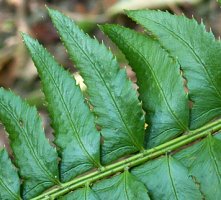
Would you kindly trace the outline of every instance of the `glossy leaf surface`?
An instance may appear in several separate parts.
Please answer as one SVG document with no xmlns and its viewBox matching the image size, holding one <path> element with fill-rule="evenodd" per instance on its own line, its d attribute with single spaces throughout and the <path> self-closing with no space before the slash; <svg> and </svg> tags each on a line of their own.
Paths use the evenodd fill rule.
<svg viewBox="0 0 221 200">
<path fill-rule="evenodd" d="M 154 11 L 148 10 L 144 10 L 140 11 L 131 11 L 127 12 L 129 17 L 130 17 L 142 25 L 157 37 L 160 42 L 169 52 L 174 58 L 178 60 L 184 73 L 184 75 L 187 80 L 187 85 L 189 92 L 190 100 L 194 103 L 191 112 L 191 128 L 194 129 L 199 127 L 206 123 L 215 117 L 220 116 L 221 112 L 221 66 L 220 62 L 221 52 L 221 43 L 215 39 L 211 32 L 207 32 L 203 23 L 199 24 L 193 19 L 189 19 L 183 16 L 178 16 L 172 15 L 167 12 Z"/>
<path fill-rule="evenodd" d="M 24 199 L 28 199 L 39 194 L 48 188 L 56 184 L 59 184 L 58 177 L 58 166 L 56 149 L 51 146 L 45 136 L 42 126 L 42 122 L 39 116 L 35 107 L 30 107 L 26 102 L 22 100 L 11 92 L 0 88 L 0 120 L 3 124 L 9 134 L 10 144 L 13 150 L 16 164 L 19 168 L 19 172 L 23 180 L 23 188 L 22 195 Z"/>
<path fill-rule="evenodd" d="M 12 164 L 7 152 L 5 149 L 1 149 L 3 150 L 0 150 L 0 199 L 3 200 L 9 199 L 12 200 L 21 200 L 20 193 L 20 181 L 17 172 L 15 168 Z"/>
<path fill-rule="evenodd" d="M 86 188 L 79 189 L 64 196 L 65 197 L 59 198 L 62 200 L 100 200 L 100 199 L 95 192 L 88 187 L 84 187 Z"/>
<path fill-rule="evenodd" d="M 72 20 L 57 11 L 49 9 L 49 13 L 54 24 L 58 31 L 71 59 L 79 70 L 85 82 L 89 96 L 89 100 L 93 107 L 93 110 L 97 119 L 96 123 L 100 126 L 102 130 L 101 132 L 104 138 L 104 142 L 102 146 L 102 161 L 105 163 L 112 161 L 124 155 L 138 151 L 143 149 L 144 129 L 144 117 L 141 106 L 136 95 L 136 91 L 132 89 L 132 84 L 127 77 L 124 69 L 120 69 L 116 60 L 108 49 L 103 44 L 99 44 L 97 40 L 91 38 L 80 30 Z"/>
<path fill-rule="evenodd" d="M 200 191 L 195 184 L 188 172 L 187 168 L 180 162 L 170 156 L 164 156 L 164 157 L 148 162 L 145 164 L 135 168 L 132 170 L 132 174 L 134 175 L 145 184 L 149 191 L 151 199 L 156 200 L 185 200 L 189 199 L 194 200 L 201 200 L 202 198 Z"/>
<path fill-rule="evenodd" d="M 93 188 L 92 188 L 100 198 L 100 199 L 113 200 L 111 199 L 130 200 L 138 199 L 141 200 L 149 200 L 148 192 L 143 183 L 139 181 L 132 175 L 127 171 L 125 171 L 125 172 L 121 174 L 99 182 L 100 183 L 95 184 Z"/>
<path fill-rule="evenodd" d="M 189 173 L 195 180 L 199 185 L 200 189 L 204 195 L 204 199 L 211 199 L 218 200 L 221 195 L 221 153 L 220 155 L 221 149 L 221 140 L 211 136 L 208 136 L 207 138 L 196 144 L 176 154 L 176 158 L 180 160 L 189 170 Z"/>
<path fill-rule="evenodd" d="M 12 151 L 9 157 L 5 150 L 0 151 L 0 200 L 47 200 L 51 199 L 78 200 L 135 200 L 219 200 L 221 196 L 221 130 L 220 107 L 218 93 L 220 85 L 220 69 L 218 66 L 220 57 L 220 43 L 215 40 L 212 34 L 206 32 L 203 25 L 199 25 L 193 20 L 186 19 L 182 16 L 175 17 L 167 13 L 150 11 L 152 18 L 145 21 L 140 15 L 146 15 L 149 11 L 135 11 L 127 12 L 133 17 L 138 17 L 144 23 L 154 29 L 152 34 L 137 33 L 129 29 L 113 25 L 105 25 L 101 27 L 124 53 L 137 76 L 139 89 L 138 93 L 133 89 L 131 81 L 127 77 L 124 69 L 120 69 L 115 58 L 107 48 L 82 32 L 71 19 L 54 10 L 49 9 L 49 13 L 62 39 L 71 58 L 77 66 L 87 86 L 85 98 L 70 73 L 63 69 L 43 46 L 24 33 L 23 38 L 37 68 L 43 87 L 53 128 L 55 132 L 55 144 L 51 146 L 45 136 L 40 118 L 36 110 L 11 92 L 0 88 L 0 119 L 8 132 Z M 146 113 L 147 127 L 146 147 L 144 143 L 144 114 L 142 110 L 142 105 Z M 187 96 L 188 91 L 193 104 L 189 104 Z M 101 138 L 97 128 L 103 132 Z M 58 180 L 60 175 L 62 183 Z M 59 152 L 58 156 L 55 147 Z"/>
<path fill-rule="evenodd" d="M 100 166 L 99 162 L 100 158 L 100 136 L 95 127 L 94 122 L 94 118 L 88 107 L 84 101 L 84 98 L 80 90 L 79 86 L 77 86 L 75 81 L 70 74 L 61 67 L 53 58 L 38 42 L 27 35 L 24 35 L 24 40 L 27 47 L 38 70 L 39 75 L 42 81 L 43 91 L 46 97 L 46 101 L 48 102 L 48 107 L 52 121 L 52 125 L 55 131 L 56 140 L 55 141 L 57 145 L 61 148 L 62 159 L 61 164 L 61 177 L 62 181 L 67 181 L 75 176 L 91 169 L 92 168 Z"/>
<path fill-rule="evenodd" d="M 136 74 L 138 80 L 137 82 L 139 89 L 140 99 L 142 100 L 144 109 L 146 112 L 146 118 L 148 125 L 147 146 L 150 147 L 158 145 L 175 137 L 188 130 L 188 123 L 189 115 L 187 101 L 187 96 L 184 91 L 183 83 L 178 64 L 175 60 L 171 59 L 166 51 L 154 40 L 141 34 L 126 28 L 116 25 L 103 25 L 102 29 L 110 38 L 123 52 Z"/>
</svg>

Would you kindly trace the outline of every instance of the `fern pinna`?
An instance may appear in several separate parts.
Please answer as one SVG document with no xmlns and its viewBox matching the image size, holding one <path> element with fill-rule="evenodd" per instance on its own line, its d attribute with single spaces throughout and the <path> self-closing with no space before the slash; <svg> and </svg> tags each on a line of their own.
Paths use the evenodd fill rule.
<svg viewBox="0 0 221 200">
<path fill-rule="evenodd" d="M 10 143 L 13 153 L 13 157 L 11 161 L 5 148 L 0 151 L 0 200 L 10 200 L 31 199 L 36 200 L 45 199 L 83 199 L 87 200 L 112 199 L 152 199 L 156 200 L 167 199 L 174 199 L 178 200 L 195 199 L 218 200 L 221 196 L 221 136 L 219 132 L 221 128 L 221 43 L 215 39 L 211 32 L 207 32 L 203 24 L 199 24 L 193 19 L 188 19 L 183 16 L 175 16 L 165 12 L 148 10 L 126 11 L 127 15 L 147 30 L 141 33 L 116 25 L 105 24 L 99 27 L 115 43 L 124 54 L 137 77 L 138 93 L 133 89 L 131 81 L 127 77 L 125 69 L 121 69 L 112 53 L 102 44 L 83 33 L 73 21 L 56 10 L 48 9 L 51 18 L 71 59 L 81 74 L 87 87 L 87 101 L 70 73 L 57 63 L 51 54 L 36 41 L 26 34 L 21 34 L 38 71 L 51 120 L 55 138 L 53 146 L 48 141 L 45 136 L 41 120 L 36 109 L 11 92 L 0 88 L 0 119 L 9 135 Z"/>
</svg>

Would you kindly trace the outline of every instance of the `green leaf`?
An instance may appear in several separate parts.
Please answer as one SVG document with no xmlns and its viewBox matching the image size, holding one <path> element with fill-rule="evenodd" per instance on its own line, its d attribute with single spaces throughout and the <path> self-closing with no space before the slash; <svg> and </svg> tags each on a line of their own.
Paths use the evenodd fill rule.
<svg viewBox="0 0 221 200">
<path fill-rule="evenodd" d="M 200 26 L 195 20 L 191 20 L 183 16 L 178 16 L 172 15 L 167 12 L 145 10 L 140 11 L 128 11 L 127 14 L 133 19 L 150 31 L 156 36 L 164 47 L 169 50 L 170 54 L 176 58 L 180 63 L 182 69 L 187 80 L 187 84 L 189 91 L 190 100 L 193 101 L 193 106 L 191 112 L 191 128 L 193 129 L 197 128 L 206 123 L 215 117 L 220 116 L 221 112 L 221 67 L 220 63 L 221 53 L 221 43 L 216 40 L 211 32 L 206 32 L 205 27 L 201 22 Z"/>
<path fill-rule="evenodd" d="M 177 154 L 176 153 L 176 158 L 182 162 L 189 169 L 189 173 L 195 180 L 199 185 L 205 199 L 217 200 L 220 199 L 221 193 L 221 158 L 220 154 L 221 150 L 221 140 L 211 136 L 208 136 L 207 138 L 196 144 L 185 149 Z"/>
<path fill-rule="evenodd" d="M 220 132 L 216 134 L 215 133 L 214 137 L 220 140 L 221 140 L 221 132 Z"/>
<path fill-rule="evenodd" d="M 131 174 L 127 171 L 125 171 L 125 172 L 121 174 L 99 182 L 100 183 L 95 184 L 93 188 L 92 188 L 100 198 L 101 199 L 110 200 L 114 199 L 125 200 L 133 200 L 137 199 L 142 200 L 149 200 L 148 192 L 143 183 L 139 181 Z"/>
<path fill-rule="evenodd" d="M 99 44 L 95 39 L 92 39 L 81 31 L 71 19 L 54 10 L 49 9 L 49 13 L 55 26 L 60 34 L 61 38 L 64 43 L 72 61 L 75 63 L 81 74 L 87 87 L 87 91 L 89 95 L 89 100 L 93 107 L 93 110 L 96 116 L 97 121 L 96 122 L 102 129 L 102 134 L 104 138 L 104 143 L 102 146 L 102 159 L 103 163 L 108 163 L 124 155 L 135 152 L 139 150 L 143 150 L 144 128 L 144 115 L 142 111 L 141 105 L 138 100 L 135 89 L 133 90 L 131 81 L 128 80 L 125 70 L 119 68 L 116 60 L 111 53 L 103 44 Z"/>
<path fill-rule="evenodd" d="M 38 42 L 27 35 L 23 35 L 24 41 L 31 55 L 42 81 L 43 90 L 48 104 L 48 108 L 52 122 L 52 126 L 54 129 L 56 138 L 55 142 L 61 149 L 61 180 L 66 182 L 77 175 L 96 167 L 100 167 L 100 136 L 95 127 L 93 114 L 90 111 L 84 100 L 84 98 L 80 90 L 72 76 L 60 66 L 46 50 Z"/>
<path fill-rule="evenodd" d="M 0 199 L 5 200 L 21 200 L 20 195 L 20 181 L 17 172 L 15 168 L 12 164 L 7 152 L 5 149 L 1 149 L 3 150 L 0 150 Z"/>
<path fill-rule="evenodd" d="M 95 192 L 88 187 L 84 187 L 86 188 L 79 189 L 68 194 L 61 198 L 59 199 L 64 200 L 100 200 L 100 199 Z"/>
<path fill-rule="evenodd" d="M 202 198 L 200 191 L 194 183 L 191 177 L 189 176 L 187 168 L 183 166 L 181 162 L 170 156 L 164 156 L 164 157 L 145 163 L 145 164 L 135 168 L 132 170 L 132 174 L 134 175 L 145 184 L 149 191 L 151 199 L 156 200 L 166 200 L 170 199 L 177 200 L 201 200 Z"/>
<path fill-rule="evenodd" d="M 19 173 L 23 180 L 23 189 L 22 194 L 24 199 L 29 199 L 39 194 L 48 188 L 56 184 L 59 184 L 58 176 L 57 157 L 56 149 L 49 145 L 49 143 L 45 136 L 44 132 L 42 128 L 42 122 L 39 116 L 35 107 L 31 107 L 25 102 L 11 92 L 0 88 L 0 119 L 5 127 L 7 132 L 9 133 L 10 143 L 14 153 L 16 165 L 19 169 Z"/>
<path fill-rule="evenodd" d="M 187 102 L 187 96 L 184 91 L 183 83 L 179 68 L 179 66 L 175 60 L 171 59 L 166 51 L 154 40 L 141 34 L 126 28 L 116 25 L 105 25 L 101 28 L 121 50 L 125 55 L 136 74 L 140 97 L 143 103 L 143 107 L 146 112 L 146 120 L 149 125 L 148 129 L 147 146 L 150 147 L 158 145 L 175 137 L 187 130 L 188 130 L 188 122 L 189 114 Z"/>
</svg>

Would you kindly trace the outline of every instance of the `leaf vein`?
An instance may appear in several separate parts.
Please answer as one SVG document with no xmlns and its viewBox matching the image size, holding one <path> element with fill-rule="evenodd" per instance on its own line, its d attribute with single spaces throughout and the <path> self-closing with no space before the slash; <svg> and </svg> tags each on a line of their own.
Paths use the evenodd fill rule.
<svg viewBox="0 0 221 200">
<path fill-rule="evenodd" d="M 177 193 L 174 182 L 171 171 L 170 166 L 170 158 L 168 155 L 166 159 L 167 161 L 167 163 L 169 176 L 171 183 L 172 187 L 176 200 L 180 200 L 179 199 L 177 195 Z"/>
<path fill-rule="evenodd" d="M 219 183 L 221 184 L 221 175 L 219 171 L 218 162 L 217 164 L 216 158 L 214 154 L 214 152 L 212 148 L 211 139 L 212 136 L 208 136 L 209 144 L 209 154 L 210 154 L 212 159 L 211 159 L 214 164 L 215 168 L 215 169 Z"/>
<path fill-rule="evenodd" d="M 9 194 L 14 197 L 14 199 L 20 200 L 20 197 L 16 194 L 10 190 L 10 188 L 3 182 L 5 181 L 0 178 L 0 183 L 2 186 L 2 187 L 6 189 L 8 193 Z"/>
<path fill-rule="evenodd" d="M 57 91 L 59 95 L 64 108 L 65 108 L 71 127 L 76 134 L 76 135 L 73 136 L 77 139 L 77 140 L 79 143 L 82 150 L 84 151 L 91 162 L 95 164 L 95 166 L 100 167 L 100 164 L 95 161 L 94 159 L 88 152 L 84 146 L 80 138 L 79 133 L 75 126 L 75 124 L 72 119 L 71 116 L 70 112 L 67 106 L 67 104 L 66 104 L 62 94 L 61 93 L 59 87 L 56 83 L 56 82 L 53 77 L 50 71 L 47 66 L 47 65 L 44 64 L 45 68 L 53 83 L 54 84 Z M 39 55 L 38 58 L 42 61 L 40 62 L 44 63 L 41 57 Z M 32 46 L 33 48 L 35 47 L 33 46 Z M 38 55 L 37 53 L 36 55 Z"/>
<path fill-rule="evenodd" d="M 125 121 L 117 103 L 109 88 L 106 83 L 106 82 L 97 68 L 96 65 L 87 54 L 84 50 L 78 43 L 75 39 L 75 38 L 71 36 L 69 32 L 67 32 L 72 39 L 81 51 L 87 58 L 91 63 L 93 65 L 96 72 L 100 78 L 102 80 L 103 84 L 108 92 L 117 111 L 120 116 L 121 121 L 123 122 L 124 126 L 125 127 L 127 131 L 129 136 L 136 147 L 140 150 L 144 150 L 143 146 L 138 143 L 137 144 L 136 138 L 133 137 L 133 133 L 131 131 L 128 127 L 126 122 Z"/>
<path fill-rule="evenodd" d="M 139 55 L 142 59 L 143 57 L 143 60 L 149 68 L 152 74 L 157 86 L 158 87 L 161 94 L 164 100 L 164 101 L 166 104 L 169 111 L 172 115 L 179 125 L 183 130 L 188 130 L 188 127 L 183 124 L 178 118 L 173 111 L 166 98 L 166 95 L 165 95 L 163 90 L 156 75 L 153 70 L 150 64 L 144 56 L 145 55 L 143 55 L 138 51 L 137 51 L 138 50 L 134 48 Z M 134 49 L 133 48 L 128 42 L 127 45 L 128 45 L 130 49 Z"/>
<path fill-rule="evenodd" d="M 48 176 L 50 180 L 54 183 L 59 184 L 59 181 L 58 180 L 54 178 L 53 174 L 49 171 L 48 170 L 44 163 L 42 163 L 41 159 L 38 158 L 38 153 L 31 147 L 33 146 L 32 142 L 28 139 L 26 130 L 22 127 L 21 127 L 19 122 L 16 117 L 16 116 L 12 115 L 14 114 L 10 112 L 10 111 L 4 104 L 0 102 L 1 105 L 5 110 L 10 115 L 13 120 L 14 118 L 15 124 L 16 122 L 17 126 L 21 131 L 21 133 L 25 133 L 23 134 L 26 141 L 30 150 L 31 150 L 33 156 L 35 160 L 38 165 L 42 170 L 44 174 Z"/>
<path fill-rule="evenodd" d="M 191 45 L 177 34 L 173 32 L 165 26 L 160 23 L 157 22 L 151 19 L 147 18 L 147 19 L 161 26 L 174 36 L 176 38 L 182 42 L 184 43 L 184 45 L 191 49 L 191 50 L 193 54 L 199 62 L 208 76 L 209 77 L 209 81 L 211 82 L 219 97 L 221 98 L 221 93 L 217 88 L 215 85 L 215 84 L 212 77 L 211 76 L 211 75 L 207 69 L 205 64 L 204 62 L 194 49 Z M 145 17 L 141 17 L 145 19 L 146 19 Z"/>
</svg>

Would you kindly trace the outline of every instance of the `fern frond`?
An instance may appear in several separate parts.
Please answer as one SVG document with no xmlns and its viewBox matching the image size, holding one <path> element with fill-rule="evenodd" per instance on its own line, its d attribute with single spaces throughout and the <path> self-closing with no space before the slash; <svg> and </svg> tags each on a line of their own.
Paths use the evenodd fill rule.
<svg viewBox="0 0 221 200">
<path fill-rule="evenodd" d="M 55 134 L 55 148 L 50 145 L 46 138 L 42 127 L 42 123 L 36 109 L 11 92 L 0 88 L 0 119 L 9 134 L 10 144 L 12 148 L 12 163 L 5 149 L 0 150 L 0 199 L 7 200 L 27 200 L 82 199 L 89 200 L 118 199 L 122 200 L 147 199 L 159 200 L 163 199 L 188 200 L 219 200 L 221 195 L 221 123 L 221 100 L 219 96 L 221 79 L 220 42 L 216 41 L 212 33 L 206 32 L 204 25 L 199 25 L 193 20 L 189 20 L 182 16 L 177 17 L 164 12 L 146 11 L 129 11 L 129 15 L 148 28 L 154 35 L 137 33 L 129 29 L 114 25 L 105 25 L 101 28 L 115 42 L 125 55 L 137 76 L 139 89 L 139 95 L 132 87 L 132 83 L 127 77 L 124 69 L 120 69 L 115 58 L 107 48 L 81 31 L 72 20 L 55 10 L 49 9 L 50 15 L 62 39 L 71 58 L 77 66 L 86 83 L 89 101 L 85 99 L 74 78 L 56 62 L 52 55 L 41 45 L 27 34 L 23 34 L 23 38 L 35 64 L 42 82 L 43 89 L 48 105 L 48 109 Z M 144 127 L 145 120 L 142 106 L 146 113 L 147 132 L 146 142 Z M 193 105 L 193 108 L 188 105 L 188 92 Z M 184 84 L 183 74 L 186 79 L 188 88 Z M 100 128 L 103 137 L 98 133 Z M 58 149 L 59 157 L 55 149 Z"/>
</svg>

